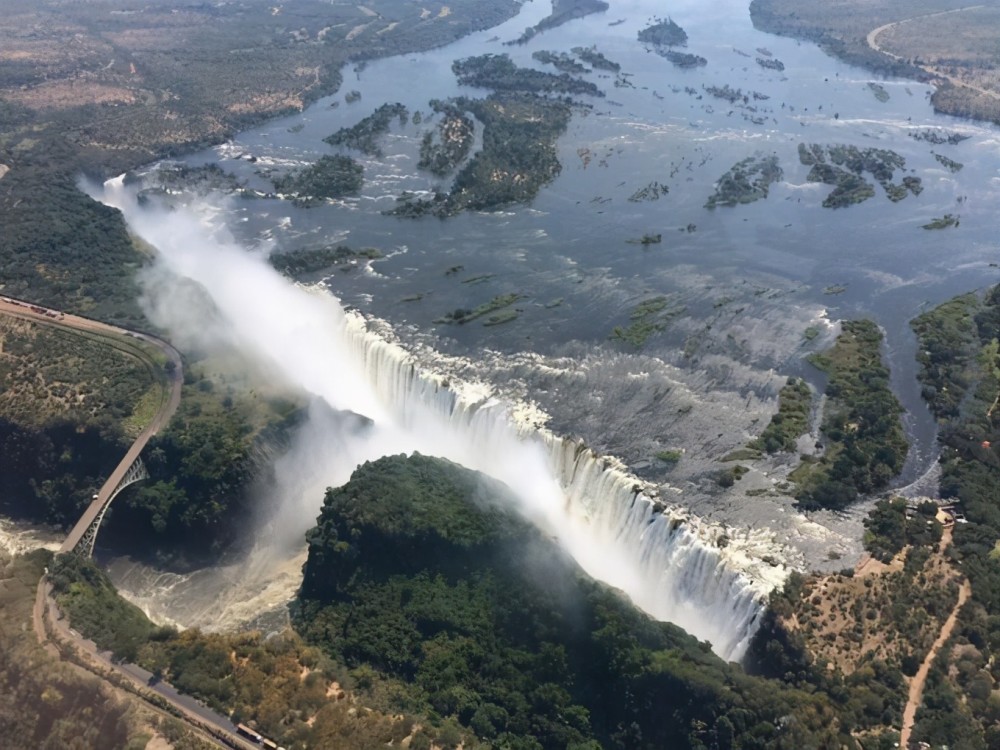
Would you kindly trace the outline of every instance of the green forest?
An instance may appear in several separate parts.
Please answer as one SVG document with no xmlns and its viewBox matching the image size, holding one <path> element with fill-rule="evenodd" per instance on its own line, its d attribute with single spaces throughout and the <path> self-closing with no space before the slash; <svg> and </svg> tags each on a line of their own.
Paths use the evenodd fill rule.
<svg viewBox="0 0 1000 750">
<path fill-rule="evenodd" d="M 791 476 L 797 485 L 796 497 L 803 508 L 843 508 L 855 501 L 859 495 L 881 490 L 902 468 L 909 447 L 899 418 L 903 411 L 890 386 L 888 370 L 883 363 L 881 354 L 882 334 L 874 322 L 868 320 L 844 321 L 841 332 L 831 350 L 810 356 L 810 361 L 828 376 L 825 392 L 828 398 L 821 424 L 824 449 L 819 458 L 807 458 Z"/>
<path fill-rule="evenodd" d="M 308 534 L 310 551 L 294 622 L 304 637 L 350 667 L 373 669 L 372 680 L 391 684 L 399 702 L 436 716 L 454 716 L 479 737 L 504 748 L 649 748 L 682 747 L 771 748 L 838 747 L 837 722 L 824 698 L 765 682 L 720 661 L 708 648 L 674 626 L 652 620 L 611 589 L 588 578 L 564 552 L 511 510 L 514 504 L 504 488 L 446 461 L 415 455 L 384 458 L 358 467 L 349 484 L 328 493 L 316 528 Z"/>
<path fill-rule="evenodd" d="M 966 295 L 950 301 L 917 318 L 912 324 L 919 338 L 921 373 L 925 396 L 941 425 L 942 463 L 941 496 L 955 503 L 968 522 L 955 525 L 953 556 L 971 584 L 972 599 L 961 611 L 959 628 L 950 648 L 936 661 L 929 680 L 929 695 L 917 716 L 916 739 L 976 750 L 1000 746 L 1000 716 L 993 710 L 996 700 L 992 686 L 997 678 L 993 650 L 1000 647 L 1000 568 L 997 564 L 1000 535 L 1000 506 L 997 502 L 997 489 L 1000 485 L 1000 416 L 996 407 L 1000 391 L 1000 344 L 1000 287 L 993 287 L 983 295 Z"/>
</svg>

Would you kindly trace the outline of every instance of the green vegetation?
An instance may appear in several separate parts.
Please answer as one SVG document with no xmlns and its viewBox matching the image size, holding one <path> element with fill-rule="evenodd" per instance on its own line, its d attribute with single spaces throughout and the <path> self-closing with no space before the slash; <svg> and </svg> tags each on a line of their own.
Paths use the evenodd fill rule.
<svg viewBox="0 0 1000 750">
<path fill-rule="evenodd" d="M 716 477 L 716 481 L 719 486 L 725 488 L 731 487 L 743 477 L 749 471 L 748 467 L 741 465 L 736 465 L 719 471 Z"/>
<path fill-rule="evenodd" d="M 750 9 L 752 22 L 757 29 L 771 33 L 814 41 L 831 55 L 887 76 L 921 78 L 922 72 L 904 60 L 897 61 L 870 48 L 866 41 L 866 34 L 882 24 L 941 9 L 937 2 L 926 3 L 920 0 L 917 4 L 904 0 L 874 3 L 851 0 L 846 4 L 835 8 L 822 4 L 811 4 L 805 8 L 795 0 L 751 0 Z"/>
<path fill-rule="evenodd" d="M 843 724 L 853 728 L 858 748 L 896 748 L 907 689 L 904 676 L 913 676 L 957 601 L 957 574 L 948 558 L 938 553 L 933 539 L 941 534 L 932 521 L 920 543 L 898 556 L 890 568 L 870 561 L 856 574 L 850 567 L 838 574 L 805 578 L 793 573 L 783 591 L 772 594 L 770 610 L 751 648 L 751 666 L 800 687 L 808 686 L 834 701 Z"/>
<path fill-rule="evenodd" d="M 958 227 L 960 222 L 957 216 L 950 214 L 945 214 L 943 217 L 937 218 L 926 224 L 922 225 L 924 229 L 929 230 L 944 229 L 952 227 Z"/>
<path fill-rule="evenodd" d="M 901 469 L 909 447 L 900 422 L 902 410 L 889 385 L 889 373 L 881 359 L 882 334 L 872 321 L 844 321 L 841 333 L 833 347 L 822 354 L 811 355 L 810 361 L 829 376 L 826 390 L 827 400 L 821 429 L 824 437 L 825 452 L 818 461 L 805 462 L 791 475 L 797 486 L 796 497 L 804 508 L 843 508 L 853 502 L 860 493 L 869 493 L 882 489 Z"/>
<path fill-rule="evenodd" d="M 508 92 L 580 94 L 584 94 L 599 97 L 605 95 L 595 84 L 573 77 L 565 73 L 557 75 L 528 68 L 519 68 L 507 54 L 486 54 L 454 61 L 452 68 L 460 84 Z"/>
<path fill-rule="evenodd" d="M 688 39 L 687 33 L 671 19 L 663 20 L 658 20 L 653 24 L 639 31 L 638 38 L 640 42 L 663 46 L 685 46 Z"/>
<path fill-rule="evenodd" d="M 1000 730 L 1000 722 L 991 707 L 992 691 L 983 689 L 1000 639 L 1000 570 L 996 563 L 996 540 L 1000 538 L 1000 510 L 996 502 L 996 489 L 1000 484 L 1000 465 L 996 446 L 1000 446 L 1000 415 L 994 407 L 1000 388 L 996 341 L 1000 336 L 1000 289 L 993 287 L 982 298 L 971 294 L 957 298 L 917 318 L 912 324 L 918 336 L 921 368 L 920 378 L 930 406 L 941 424 L 941 498 L 955 503 L 968 522 L 955 525 L 952 555 L 971 585 L 971 600 L 961 611 L 955 636 L 936 659 L 927 684 L 923 706 L 918 713 L 913 739 L 972 748 L 989 747 Z"/>
<path fill-rule="evenodd" d="M 688 53 L 685 53 L 670 49 L 666 49 L 660 53 L 663 57 L 676 66 L 683 69 L 690 69 L 707 65 L 707 59 L 701 56 Z"/>
<path fill-rule="evenodd" d="M 884 103 L 890 100 L 890 95 L 883 85 L 873 82 L 869 82 L 867 85 L 870 90 L 878 101 Z"/>
<path fill-rule="evenodd" d="M 863 66 L 883 76 L 915 79 L 936 84 L 931 100 L 935 110 L 956 116 L 995 121 L 1000 117 L 1000 102 L 993 70 L 997 57 L 996 45 L 985 30 L 995 28 L 998 20 L 996 7 L 989 5 L 970 6 L 947 0 L 844 0 L 834 5 L 827 3 L 810 3 L 805 6 L 798 0 L 753 0 L 750 6 L 752 22 L 761 30 L 815 41 L 829 53 L 852 64 Z M 885 26 L 874 41 L 875 48 L 868 43 L 868 33 Z"/>
<path fill-rule="evenodd" d="M 881 186 L 891 201 L 896 202 L 906 197 L 910 193 L 917 194 L 923 189 L 918 177 L 904 177 L 900 186 L 892 182 L 894 172 L 905 168 L 905 158 L 891 150 L 872 148 L 860 149 L 854 146 L 839 145 L 824 147 L 818 144 L 800 144 L 798 149 L 801 164 L 812 167 L 806 180 L 832 185 L 835 189 L 824 199 L 823 206 L 829 208 L 839 208 L 862 202 L 876 195 L 873 186 L 861 177 L 865 172 L 870 173 Z"/>
<path fill-rule="evenodd" d="M 917 354 L 919 368 L 918 377 L 922 385 L 922 395 L 939 421 L 959 417 L 959 408 L 969 388 L 977 378 L 975 370 L 981 346 L 976 335 L 977 325 L 974 317 L 979 311 L 981 304 L 975 293 L 957 297 L 915 318 L 911 323 L 920 343 Z"/>
<path fill-rule="evenodd" d="M 942 525 L 934 519 L 938 509 L 937 503 L 929 501 L 921 503 L 916 514 L 907 517 L 907 504 L 905 498 L 894 498 L 890 500 L 880 500 L 865 520 L 865 532 L 864 541 L 866 550 L 875 558 L 883 562 L 888 562 L 906 546 L 923 546 L 934 547 L 939 543 L 942 535 Z"/>
<path fill-rule="evenodd" d="M 50 567 L 49 577 L 59 607 L 69 618 L 75 628 L 95 642 L 99 649 L 111 651 L 117 660 L 135 661 L 138 656 L 139 647 L 149 639 L 156 629 L 140 609 L 121 598 L 108 579 L 91 560 L 68 554 L 56 556 Z"/>
<path fill-rule="evenodd" d="M 749 104 L 750 95 L 743 92 L 742 89 L 733 89 L 729 84 L 725 84 L 721 87 L 713 85 L 709 86 L 703 86 L 703 90 L 710 95 L 716 98 L 724 100 L 731 104 L 735 104 L 741 101 L 745 104 Z M 756 99 L 756 91 L 754 95 Z"/>
<path fill-rule="evenodd" d="M 145 424 L 162 399 L 165 379 L 160 352 L 133 338 L 88 332 L 83 333 L 48 324 L 31 323 L 0 315 L 0 512 L 62 526 L 71 525 L 124 452 L 129 442 Z"/>
<path fill-rule="evenodd" d="M 597 48 L 593 46 L 588 48 L 582 47 L 575 47 L 571 49 L 572 53 L 596 70 L 603 70 L 616 73 L 620 71 L 621 67 L 620 64 L 610 60 L 596 49 Z"/>
<path fill-rule="evenodd" d="M 639 303 L 630 314 L 631 323 L 626 327 L 616 326 L 613 330 L 610 338 L 626 343 L 637 349 L 643 348 L 649 337 L 665 329 L 671 320 L 682 312 L 683 308 L 675 307 L 671 309 L 669 297 L 658 296 Z"/>
<path fill-rule="evenodd" d="M 544 64 L 550 64 L 561 72 L 569 74 L 583 74 L 591 72 L 587 67 L 577 61 L 570 55 L 566 53 L 560 53 L 544 50 L 539 50 L 532 53 L 532 58 Z"/>
<path fill-rule="evenodd" d="M 464 324 L 479 318 L 501 310 L 513 304 L 523 296 L 514 292 L 509 294 L 499 295 L 471 310 L 460 308 L 448 313 L 442 317 L 435 320 L 435 323 L 452 324 L 450 323 Z M 486 325 L 494 325 L 511 320 L 505 313 L 500 316 L 494 316 L 487 320 Z"/>
<path fill-rule="evenodd" d="M 505 44 L 525 44 L 538 33 L 555 28 L 572 20 L 594 13 L 607 11 L 609 4 L 603 0 L 552 0 L 552 13 L 534 26 L 526 28 L 524 32 L 515 40 Z"/>
<path fill-rule="evenodd" d="M 179 634 L 171 628 L 154 626 L 143 613 L 118 595 L 107 576 L 90 562 L 67 556 L 56 559 L 51 573 L 60 606 L 74 628 L 103 647 L 112 648 L 117 657 L 135 661 L 153 673 L 155 680 L 167 680 L 172 686 L 199 699 L 237 722 L 245 722 L 292 750 L 341 745 L 371 750 L 411 737 L 411 745 L 438 739 L 446 733 L 447 723 L 435 728 L 424 719 L 425 730 L 418 730 L 413 717 L 388 716 L 367 708 L 359 710 L 344 692 L 355 682 L 351 674 L 290 631 L 264 637 L 259 633 L 205 634 L 193 628 Z M 180 750 L 203 750 L 202 745 L 195 745 L 168 723 L 157 727 Z M 33 590 L 25 594 L 25 620 L 29 619 Z M 360 673 L 357 682 L 365 681 Z"/>
<path fill-rule="evenodd" d="M 55 419 L 88 423 L 123 421 L 135 416 L 146 393 L 159 395 L 165 380 L 160 351 L 134 338 L 90 332 L 86 333 L 50 324 L 35 323 L 0 315 L 0 413 L 22 425 L 40 427 Z"/>
<path fill-rule="evenodd" d="M 266 478 L 272 469 L 270 456 L 288 445 L 290 433 L 302 418 L 301 404 L 289 400 L 283 391 L 254 382 L 237 361 L 230 364 L 211 360 L 187 363 L 180 407 L 167 427 L 151 439 L 143 457 L 151 477 L 118 497 L 101 530 L 101 543 L 145 559 L 154 554 L 160 564 L 180 565 L 213 559 L 251 526 L 252 514 L 250 491 L 253 484 Z M 114 455 L 112 466 L 121 456 Z"/>
<path fill-rule="evenodd" d="M 723 462 L 756 460 L 762 458 L 762 454 L 760 450 L 748 447 L 736 449 L 725 455 L 722 459 Z"/>
<path fill-rule="evenodd" d="M 4 746 L 12 749 L 53 750 L 57 748 L 143 748 L 149 736 L 133 706 L 118 696 L 102 681 L 78 671 L 52 657 L 39 643 L 31 626 L 32 612 L 38 582 L 51 557 L 49 553 L 40 550 L 14 559 L 0 550 L 0 677 L 4 698 L 0 703 L 0 722 L 4 735 Z M 177 742 L 176 750 L 192 750 L 194 745 Z"/>
<path fill-rule="evenodd" d="M 629 202 L 656 201 L 663 195 L 669 193 L 669 187 L 654 180 L 647 185 L 636 190 L 628 199 Z"/>
<path fill-rule="evenodd" d="M 956 145 L 961 142 L 970 138 L 970 136 L 955 132 L 943 131 L 928 129 L 917 131 L 911 131 L 907 134 L 916 140 L 927 142 L 937 145 L 947 144 Z"/>
<path fill-rule="evenodd" d="M 434 101 L 431 106 L 442 115 L 436 131 L 437 140 L 434 131 L 429 131 L 424 135 L 420 150 L 419 168 L 427 170 L 439 177 L 443 177 L 452 172 L 466 159 L 472 147 L 474 139 L 474 123 L 462 110 L 450 103 Z"/>
<path fill-rule="evenodd" d="M 768 156 L 759 156 L 749 157 L 737 163 L 717 181 L 715 193 L 706 202 L 705 207 L 711 209 L 717 206 L 731 206 L 753 202 L 767 197 L 770 185 L 783 178 L 783 171 L 779 165 L 777 156 L 772 154 Z"/>
<path fill-rule="evenodd" d="M 670 450 L 665 450 L 657 452 L 655 456 L 658 460 L 666 464 L 674 465 L 678 463 L 684 454 L 681 450 L 672 449 Z"/>
<path fill-rule="evenodd" d="M 651 621 L 613 591 L 588 579 L 558 547 L 518 517 L 506 489 L 446 461 L 416 456 L 385 458 L 358 468 L 348 486 L 328 492 L 317 526 L 309 534 L 309 551 L 295 621 L 305 637 L 364 676 L 373 693 L 391 696 L 391 705 L 415 707 L 438 716 L 451 716 L 493 746 L 545 748 L 623 747 L 637 748 L 694 747 L 794 748 L 830 746 L 840 730 L 824 699 L 747 676 L 714 657 L 707 648 L 669 624 Z M 649 707 L 670 706 L 669 718 Z"/>
<path fill-rule="evenodd" d="M 813 395 L 808 383 L 798 378 L 789 378 L 779 393 L 779 408 L 759 437 L 750 442 L 749 448 L 765 451 L 772 454 L 779 452 L 795 452 L 798 438 L 808 432 Z"/>
<path fill-rule="evenodd" d="M 344 246 L 297 250 L 293 252 L 271 254 L 269 258 L 270 264 L 281 273 L 296 280 L 314 279 L 335 268 L 341 267 L 359 260 L 375 260 L 383 257 L 382 253 L 375 248 L 366 248 L 355 250 Z"/>
<path fill-rule="evenodd" d="M 342 155 L 326 155 L 308 167 L 273 180 L 276 190 L 282 193 L 292 195 L 294 204 L 305 207 L 317 205 L 327 199 L 334 199 L 358 194 L 363 186 L 363 167 L 352 158 Z"/>
<path fill-rule="evenodd" d="M 381 156 L 381 138 L 388 132 L 393 120 L 398 118 L 401 125 L 405 125 L 408 118 L 408 112 L 405 106 L 399 103 L 390 104 L 386 103 L 380 106 L 370 115 L 364 118 L 353 126 L 343 128 L 323 139 L 327 143 L 334 146 L 343 146 L 357 150 L 369 156 Z"/>
<path fill-rule="evenodd" d="M 305 105 L 337 90 L 341 66 L 344 61 L 431 48 L 510 18 L 520 6 L 513 0 L 471 0 L 451 9 L 447 20 L 423 19 L 421 8 L 398 0 L 373 0 L 365 5 L 379 14 L 374 23 L 358 5 L 305 0 L 274 14 L 266 4 L 220 5 L 189 3 L 177 8 L 136 8 L 122 0 L 97 5 L 40 0 L 1 15 L 0 28 L 5 55 L 0 62 L 0 161 L 11 169 L 3 176 L 0 194 L 0 258 L 5 294 L 107 321 L 147 327 L 137 302 L 140 295 L 132 274 L 144 263 L 144 255 L 133 247 L 119 212 L 88 198 L 75 185 L 81 174 L 100 180 L 152 162 L 227 140 L 235 131 L 278 115 L 300 111 Z"/>
<path fill-rule="evenodd" d="M 431 214 L 442 218 L 455 215 L 465 210 L 493 210 L 512 203 L 529 202 L 543 186 L 555 178 L 561 171 L 554 142 L 565 130 L 569 122 L 571 110 L 567 103 L 524 93 L 493 94 L 485 99 L 453 99 L 451 105 L 460 110 L 470 112 L 484 125 L 482 148 L 457 174 L 448 193 L 437 193 L 433 199 L 419 199 L 409 194 L 403 194 L 390 214 L 406 217 L 417 217 Z"/>
<path fill-rule="evenodd" d="M 660 244 L 662 241 L 662 233 L 647 233 L 638 238 L 626 240 L 630 244 L 637 244 L 645 247 L 656 244 Z"/>
<path fill-rule="evenodd" d="M 948 169 L 951 173 L 956 173 L 964 167 L 964 164 L 953 160 L 941 154 L 934 153 L 934 157 L 940 164 Z"/>
<path fill-rule="evenodd" d="M 143 321 L 137 302 L 139 290 L 131 276 L 144 260 L 128 236 L 120 213 L 90 199 L 76 188 L 73 175 L 55 175 L 41 170 L 15 169 L 4 176 L 0 193 L 0 265 L 3 270 L 4 295 L 31 300 L 35 303 L 127 325 Z"/>
</svg>

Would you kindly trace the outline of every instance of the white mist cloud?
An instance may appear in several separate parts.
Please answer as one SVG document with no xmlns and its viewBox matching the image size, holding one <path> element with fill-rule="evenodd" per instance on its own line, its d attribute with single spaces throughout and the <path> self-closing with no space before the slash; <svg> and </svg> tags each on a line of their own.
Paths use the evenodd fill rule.
<svg viewBox="0 0 1000 750">
<path fill-rule="evenodd" d="M 731 585 L 715 573 L 720 559 L 692 536 L 676 534 L 665 518 L 656 523 L 662 537 L 645 553 L 653 520 L 604 499 L 614 493 L 610 475 L 597 468 L 587 483 L 593 502 L 569 498 L 555 477 L 549 453 L 542 441 L 518 434 L 501 403 L 486 401 L 473 408 L 457 407 L 455 395 L 426 378 L 417 377 L 399 349 L 383 342 L 375 345 L 356 319 L 349 318 L 333 295 L 294 285 L 271 268 L 262 255 L 242 248 L 212 213 L 187 205 L 170 210 L 148 205 L 140 207 L 119 181 L 112 181 L 94 197 L 121 210 L 133 232 L 159 251 L 153 267 L 141 277 L 147 314 L 177 342 L 210 351 L 215 347 L 236 348 L 259 370 L 314 398 L 308 419 L 290 451 L 275 465 L 279 482 L 269 533 L 262 534 L 247 566 L 246 590 L 263 590 L 267 571 L 301 549 L 303 532 L 315 522 L 325 487 L 343 484 L 358 464 L 381 456 L 415 451 L 443 457 L 505 483 L 521 501 L 520 512 L 560 543 L 591 575 L 626 592 L 643 609 L 723 646 L 719 653 L 732 654 L 735 632 L 746 625 L 753 612 L 739 614 L 739 623 L 716 621 L 691 603 L 704 598 L 697 587 L 713 582 L 716 599 L 727 599 Z M 233 601 L 231 577 L 214 585 L 228 591 L 218 601 Z M 219 612 L 215 625 L 231 624 L 232 613 Z M 372 421 L 364 424 L 342 412 L 353 412 Z"/>
</svg>

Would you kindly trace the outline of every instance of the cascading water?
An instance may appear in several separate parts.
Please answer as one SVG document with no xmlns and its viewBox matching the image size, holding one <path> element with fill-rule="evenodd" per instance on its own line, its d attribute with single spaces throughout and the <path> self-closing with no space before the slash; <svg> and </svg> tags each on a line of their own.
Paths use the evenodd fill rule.
<svg viewBox="0 0 1000 750">
<path fill-rule="evenodd" d="M 372 428 L 339 435 L 343 446 L 319 479 L 330 485 L 342 482 L 357 463 L 387 454 L 414 451 L 441 456 L 505 482 L 522 502 L 520 511 L 563 545 L 589 574 L 624 591 L 637 605 L 655 617 L 675 623 L 711 645 L 722 658 L 739 659 L 755 629 L 767 592 L 782 581 L 785 570 L 762 561 L 756 537 L 726 533 L 658 500 L 653 489 L 629 474 L 618 462 L 544 429 L 542 414 L 531 420 L 515 416 L 528 405 L 505 402 L 487 385 L 459 381 L 420 367 L 403 347 L 371 329 L 362 315 L 346 312 L 330 294 L 294 286 L 189 207 L 179 207 L 168 213 L 139 206 L 118 180 L 106 184 L 101 200 L 122 210 L 133 231 L 161 252 L 157 265 L 144 281 L 151 317 L 181 341 L 195 332 L 204 337 L 206 323 L 171 305 L 171 289 L 180 281 L 199 283 L 211 299 L 222 326 L 213 326 L 212 335 L 229 339 L 278 378 L 323 399 L 336 409 L 354 411 L 374 420 Z M 297 521 L 303 531 L 317 514 L 319 495 Z"/>
<path fill-rule="evenodd" d="M 638 606 L 659 619 L 674 622 L 696 636 L 711 642 L 715 651 L 725 658 L 739 658 L 756 628 L 766 592 L 782 581 L 786 571 L 755 561 L 741 540 L 730 540 L 722 528 L 705 525 L 680 510 L 655 499 L 654 491 L 609 457 L 602 457 L 578 442 L 554 435 L 536 422 L 518 421 L 486 386 L 461 384 L 422 371 L 403 348 L 368 330 L 365 320 L 354 312 L 347 317 L 346 333 L 380 399 L 411 430 L 433 423 L 436 431 L 457 438 L 456 448 L 440 454 L 507 483 L 525 503 L 522 511 L 549 533 L 555 535 L 589 574 L 625 591 Z"/>
</svg>

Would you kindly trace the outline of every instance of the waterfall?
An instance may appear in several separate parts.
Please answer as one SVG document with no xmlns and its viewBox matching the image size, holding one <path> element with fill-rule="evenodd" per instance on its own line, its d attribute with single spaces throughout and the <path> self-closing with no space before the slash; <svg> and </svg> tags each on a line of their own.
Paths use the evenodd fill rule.
<svg viewBox="0 0 1000 750">
<path fill-rule="evenodd" d="M 621 461 L 595 453 L 575 439 L 555 435 L 546 427 L 547 417 L 528 400 L 454 373 L 475 371 L 469 362 L 399 344 L 388 325 L 345 309 L 329 291 L 295 286 L 275 272 L 260 255 L 249 252 L 209 215 L 191 206 L 175 206 L 168 212 L 153 206 L 140 207 L 119 181 L 109 182 L 97 197 L 122 211 L 132 230 L 158 251 L 157 262 L 141 275 L 146 313 L 181 345 L 196 344 L 206 351 L 223 340 L 274 379 L 325 400 L 333 409 L 354 411 L 374 421 L 362 434 L 342 429 L 312 482 L 341 483 L 359 463 L 387 454 L 414 451 L 442 457 L 506 483 L 521 503 L 520 512 L 565 548 L 590 575 L 621 590 L 652 617 L 673 622 L 711 645 L 722 658 L 739 660 L 756 628 L 769 591 L 782 582 L 788 570 L 774 562 L 782 557 L 781 549 L 766 532 L 734 531 L 704 522 L 659 497 L 656 488 L 630 474 Z M 299 535 L 314 518 L 321 492 L 304 499 L 283 498 L 286 530 Z M 209 311 L 190 296 L 191 281 L 210 299 Z"/>
<path fill-rule="evenodd" d="M 362 315 L 352 312 L 345 319 L 345 334 L 384 406 L 408 429 L 428 433 L 429 422 L 470 450 L 445 450 L 440 454 L 509 484 L 522 497 L 533 494 L 540 502 L 528 502 L 523 511 L 546 531 L 559 538 L 589 574 L 623 590 L 637 606 L 658 619 L 673 622 L 700 639 L 710 641 L 715 652 L 725 659 L 739 660 L 756 629 L 770 590 L 782 582 L 787 571 L 759 559 L 761 538 L 730 539 L 722 527 L 714 527 L 659 499 L 654 488 L 628 473 L 618 460 L 600 456 L 577 440 L 557 436 L 543 426 L 544 416 L 528 404 L 511 404 L 497 397 L 490 386 L 464 382 L 421 368 L 408 351 L 372 328 Z M 540 457 L 547 475 L 554 478 L 558 500 L 551 497 L 552 490 L 529 463 Z M 514 467 L 504 456 L 515 447 Z M 519 461 L 520 475 L 530 481 L 517 481 Z M 517 411 L 530 417 L 517 419 Z"/>
</svg>

